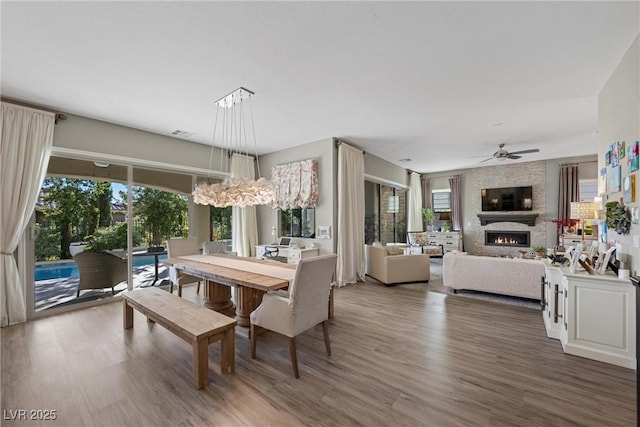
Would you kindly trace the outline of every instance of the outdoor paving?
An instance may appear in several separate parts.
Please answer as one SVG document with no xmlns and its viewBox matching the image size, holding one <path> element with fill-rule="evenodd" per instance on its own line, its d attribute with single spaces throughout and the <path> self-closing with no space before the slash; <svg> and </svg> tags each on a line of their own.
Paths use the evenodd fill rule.
<svg viewBox="0 0 640 427">
<path fill-rule="evenodd" d="M 88 290 L 81 291 L 79 298 L 76 299 L 79 277 L 70 277 L 68 278 L 63 278 L 43 280 L 35 282 L 35 307 L 36 311 L 58 306 L 69 303 L 106 298 L 113 296 L 111 288 Z M 133 274 L 134 288 L 143 285 L 150 285 L 154 278 L 154 265 L 150 264 L 133 268 Z M 168 279 L 168 267 L 160 265 L 158 271 L 158 280 L 156 285 L 160 284 L 163 279 Z M 114 287 L 116 294 L 121 291 L 127 289 L 127 284 L 124 282 Z"/>
</svg>

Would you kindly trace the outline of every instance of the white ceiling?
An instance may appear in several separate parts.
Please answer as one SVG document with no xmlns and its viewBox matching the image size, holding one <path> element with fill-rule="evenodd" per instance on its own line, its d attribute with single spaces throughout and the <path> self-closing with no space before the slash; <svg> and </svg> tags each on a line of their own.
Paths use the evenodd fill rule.
<svg viewBox="0 0 640 427">
<path fill-rule="evenodd" d="M 177 129 L 196 132 L 189 140 L 210 145 L 212 141 L 215 108 L 213 101 L 242 85 L 254 91 L 253 106 L 259 154 L 271 152 L 328 137 L 344 138 L 375 155 L 418 172 L 432 172 L 479 166 L 479 161 L 496 151 L 500 142 L 512 151 L 540 148 L 540 153 L 524 155 L 520 162 L 597 153 L 597 95 L 639 31 L 639 2 L 188 2 L 1 2 L 2 67 L 1 96 L 166 135 Z M 481 166 L 496 164 L 494 159 Z"/>
</svg>

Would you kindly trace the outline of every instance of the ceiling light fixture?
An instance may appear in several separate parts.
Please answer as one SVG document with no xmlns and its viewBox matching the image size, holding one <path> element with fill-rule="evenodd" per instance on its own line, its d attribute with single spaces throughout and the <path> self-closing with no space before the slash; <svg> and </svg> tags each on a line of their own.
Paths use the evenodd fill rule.
<svg viewBox="0 0 640 427">
<path fill-rule="evenodd" d="M 220 171 L 225 170 L 229 172 L 229 158 L 236 154 L 251 157 L 248 151 L 247 120 L 245 116 L 244 105 L 248 103 L 250 125 L 252 130 L 255 159 L 257 166 L 258 179 L 245 178 L 232 176 L 219 183 L 212 184 L 207 182 L 198 184 L 192 193 L 194 203 L 204 205 L 211 205 L 217 207 L 235 206 L 240 207 L 269 204 L 275 199 L 275 193 L 272 183 L 260 175 L 251 100 L 251 98 L 255 93 L 245 88 L 241 87 L 231 93 L 216 101 L 217 108 L 212 145 L 211 149 L 213 153 L 219 114 L 222 110 L 221 163 Z M 213 156 L 211 154 L 209 169 L 211 169 Z M 225 161 L 226 167 L 222 168 Z"/>
</svg>

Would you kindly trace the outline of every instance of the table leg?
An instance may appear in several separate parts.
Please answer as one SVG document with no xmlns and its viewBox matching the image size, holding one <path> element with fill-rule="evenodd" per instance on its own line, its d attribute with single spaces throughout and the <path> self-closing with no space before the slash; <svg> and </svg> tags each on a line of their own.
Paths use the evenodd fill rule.
<svg viewBox="0 0 640 427">
<path fill-rule="evenodd" d="M 236 309 L 236 319 L 239 326 L 247 327 L 250 326 L 250 319 L 248 315 L 260 305 L 264 292 L 260 290 L 242 286 L 238 286 L 238 299 Z"/>
<path fill-rule="evenodd" d="M 231 300 L 231 287 L 207 280 L 205 282 L 203 300 L 203 305 L 208 308 L 228 316 L 233 317 L 235 310 L 234 304 Z"/>
<path fill-rule="evenodd" d="M 129 329 L 133 328 L 133 307 L 129 306 L 126 299 L 123 299 L 123 325 L 124 329 Z"/>
<path fill-rule="evenodd" d="M 202 389 L 209 383 L 208 360 L 208 341 L 206 338 L 197 341 L 193 343 L 193 366 L 194 384 L 197 389 Z"/>
</svg>

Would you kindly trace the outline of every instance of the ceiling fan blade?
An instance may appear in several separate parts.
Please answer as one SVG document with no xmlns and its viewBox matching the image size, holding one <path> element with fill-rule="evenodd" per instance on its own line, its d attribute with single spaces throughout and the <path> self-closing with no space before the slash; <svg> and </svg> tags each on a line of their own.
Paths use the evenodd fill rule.
<svg viewBox="0 0 640 427">
<path fill-rule="evenodd" d="M 514 155 L 510 153 L 507 157 L 510 159 L 519 159 L 523 156 L 515 155 Z"/>
<path fill-rule="evenodd" d="M 495 157 L 490 157 L 486 159 L 479 162 L 479 163 L 483 163 L 493 159 Z"/>
<path fill-rule="evenodd" d="M 526 150 L 510 152 L 509 154 L 520 154 L 535 153 L 541 151 L 538 149 L 528 149 L 530 150 Z"/>
</svg>

